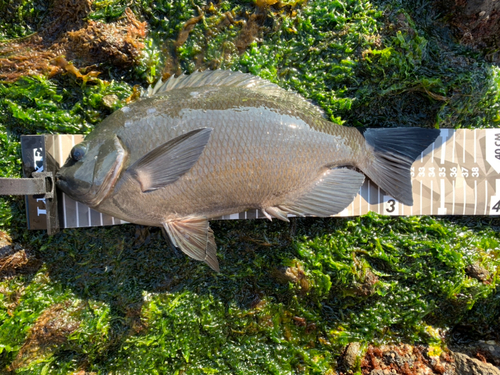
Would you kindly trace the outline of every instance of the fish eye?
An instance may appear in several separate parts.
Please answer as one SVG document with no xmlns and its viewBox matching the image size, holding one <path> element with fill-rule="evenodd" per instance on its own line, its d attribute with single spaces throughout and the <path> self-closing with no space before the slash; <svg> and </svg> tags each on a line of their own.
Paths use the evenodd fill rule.
<svg viewBox="0 0 500 375">
<path fill-rule="evenodd" d="M 84 146 L 86 145 L 78 144 L 73 147 L 71 151 L 71 156 L 74 161 L 78 161 L 82 159 L 85 155 L 87 151 L 87 148 Z"/>
</svg>

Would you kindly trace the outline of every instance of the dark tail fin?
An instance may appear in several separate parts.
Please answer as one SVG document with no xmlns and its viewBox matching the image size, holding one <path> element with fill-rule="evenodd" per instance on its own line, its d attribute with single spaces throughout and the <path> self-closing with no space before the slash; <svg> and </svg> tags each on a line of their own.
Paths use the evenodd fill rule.
<svg viewBox="0 0 500 375">
<path fill-rule="evenodd" d="M 413 199 L 410 168 L 415 160 L 439 135 L 440 131 L 436 129 L 410 128 L 381 128 L 377 129 L 367 129 L 363 134 L 368 145 L 373 147 L 375 154 L 375 158 L 362 170 L 366 175 L 387 193 L 402 203 L 409 206 L 413 205 Z"/>
</svg>

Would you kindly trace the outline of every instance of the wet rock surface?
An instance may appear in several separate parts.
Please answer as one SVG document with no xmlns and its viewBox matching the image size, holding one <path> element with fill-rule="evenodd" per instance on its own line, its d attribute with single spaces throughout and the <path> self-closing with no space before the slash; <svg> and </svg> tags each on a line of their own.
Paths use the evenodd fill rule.
<svg viewBox="0 0 500 375">
<path fill-rule="evenodd" d="M 463 345 L 453 345 L 449 348 L 455 352 L 465 354 L 472 358 L 475 358 L 483 362 L 487 362 L 499 368 L 500 368 L 500 342 L 493 340 L 480 340 L 472 342 Z"/>
<path fill-rule="evenodd" d="M 353 342 L 348 344 L 338 362 L 339 368 L 346 373 L 350 373 L 354 371 L 358 362 L 361 353 L 360 348 L 361 350 L 361 343 L 357 342 Z"/>
<path fill-rule="evenodd" d="M 455 362 L 455 373 L 458 375 L 500 375 L 500 370 L 496 367 L 489 363 L 485 363 L 477 359 L 469 357 L 468 355 L 461 353 L 453 353 L 453 358 Z"/>
<path fill-rule="evenodd" d="M 477 342 L 474 346 L 468 348 L 468 354 L 446 350 L 438 355 L 431 355 L 432 348 L 421 346 L 413 346 L 405 344 L 395 345 L 386 345 L 378 347 L 373 346 L 369 346 L 364 356 L 361 361 L 361 370 L 363 375 L 425 375 L 430 374 L 453 375 L 500 375 L 500 368 L 494 365 L 496 362 L 487 361 L 486 356 L 480 354 L 488 350 L 488 359 L 494 358 L 493 361 L 497 361 L 500 348 L 496 342 Z M 349 371 L 339 373 L 348 375 Z"/>
<path fill-rule="evenodd" d="M 480 281 L 485 282 L 489 282 L 490 276 L 489 272 L 485 268 L 478 264 L 472 264 L 468 266 L 467 266 L 465 270 L 467 275 Z"/>
<path fill-rule="evenodd" d="M 445 374 L 450 375 L 455 374 L 455 370 L 453 360 L 449 353 L 444 352 L 438 356 L 428 356 L 429 348 L 421 346 L 413 346 L 405 344 L 399 345 L 386 345 L 378 347 L 370 346 L 361 362 L 362 375 L 384 375 L 395 374 L 416 375 L 439 374 Z"/>
</svg>

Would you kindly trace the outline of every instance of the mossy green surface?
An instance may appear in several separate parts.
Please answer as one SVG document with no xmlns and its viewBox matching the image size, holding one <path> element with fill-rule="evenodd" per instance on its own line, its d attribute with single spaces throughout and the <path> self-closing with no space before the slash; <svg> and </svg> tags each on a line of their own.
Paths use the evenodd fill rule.
<svg viewBox="0 0 500 375">
<path fill-rule="evenodd" d="M 161 374 L 334 374 L 339 355 L 347 342 L 375 343 L 396 342 L 442 344 L 450 330 L 459 325 L 489 338 L 500 330 L 499 243 L 499 219 L 479 217 L 452 218 L 409 217 L 395 218 L 372 214 L 352 219 L 295 219 L 290 223 L 258 221 L 212 222 L 222 269 L 218 274 L 167 247 L 159 229 L 145 229 L 129 225 L 105 228 L 65 230 L 54 236 L 25 230 L 24 199 L 0 197 L 0 227 L 13 238 L 13 242 L 33 251 L 42 264 L 36 270 L 0 280 L 0 372 L 10 370 L 23 374 L 67 374 L 81 370 L 100 373 Z M 141 63 L 128 73 L 109 67 L 93 82 L 84 83 L 70 75 L 22 78 L 14 83 L 0 84 L 0 175 L 21 176 L 19 140 L 20 134 L 49 133 L 88 133 L 92 127 L 125 102 L 138 82 L 144 87 L 160 77 L 164 65 L 167 73 L 208 68 L 223 68 L 251 72 L 298 92 L 318 104 L 334 122 L 351 126 L 500 127 L 500 69 L 485 62 L 479 52 L 460 46 L 425 2 L 345 0 L 335 1 L 283 2 L 259 9 L 253 2 L 223 1 L 212 6 L 200 1 L 141 1 L 132 6 L 134 13 L 148 22 L 150 31 Z M 110 22 L 122 17 L 127 1 L 95 1 L 89 19 Z M 40 14 L 22 10 L 38 5 L 24 1 L 16 13 L 27 29 L 1 29 L 9 38 L 28 35 Z M 467 268 L 476 264 L 489 272 L 487 281 L 468 276 Z M 187 21 L 202 14 L 181 46 L 177 41 Z"/>
<path fill-rule="evenodd" d="M 25 0 L 5 0 L 0 3 L 0 42 L 2 42 L 25 37 L 34 34 L 37 30 L 37 28 L 49 11 L 46 1 L 37 0 L 33 1 Z"/>
</svg>

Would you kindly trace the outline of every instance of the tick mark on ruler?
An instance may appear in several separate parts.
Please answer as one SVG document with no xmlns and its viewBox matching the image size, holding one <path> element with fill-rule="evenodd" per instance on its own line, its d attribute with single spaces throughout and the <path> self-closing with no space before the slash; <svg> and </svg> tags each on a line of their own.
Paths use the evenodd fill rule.
<svg viewBox="0 0 500 375">
<path fill-rule="evenodd" d="M 455 140 L 456 130 L 453 131 L 453 135 L 452 146 L 453 146 L 452 153 L 452 163 L 454 163 L 455 149 L 455 144 L 456 138 Z"/>
<path fill-rule="evenodd" d="M 445 181 L 446 180 L 442 179 L 440 181 L 440 206 L 438 209 L 438 215 L 446 215 L 447 208 L 446 210 L 445 206 L 445 198 L 446 194 L 445 187 Z"/>
<path fill-rule="evenodd" d="M 465 156 L 466 140 L 466 132 L 464 131 L 462 131 L 463 135 L 463 161 L 465 164 Z"/>
<path fill-rule="evenodd" d="M 449 135 L 449 130 L 447 129 L 442 129 L 441 132 L 441 157 L 440 164 L 444 164 L 444 163 L 446 156 L 446 145 L 447 139 Z"/>
<path fill-rule="evenodd" d="M 488 214 L 487 213 L 488 204 L 487 200 L 488 194 L 488 181 L 486 180 L 484 181 L 485 185 L 485 202 L 484 200 L 485 204 L 484 215 Z"/>
<path fill-rule="evenodd" d="M 475 128 L 473 132 L 474 136 L 474 163 L 476 163 L 476 130 Z"/>
</svg>

